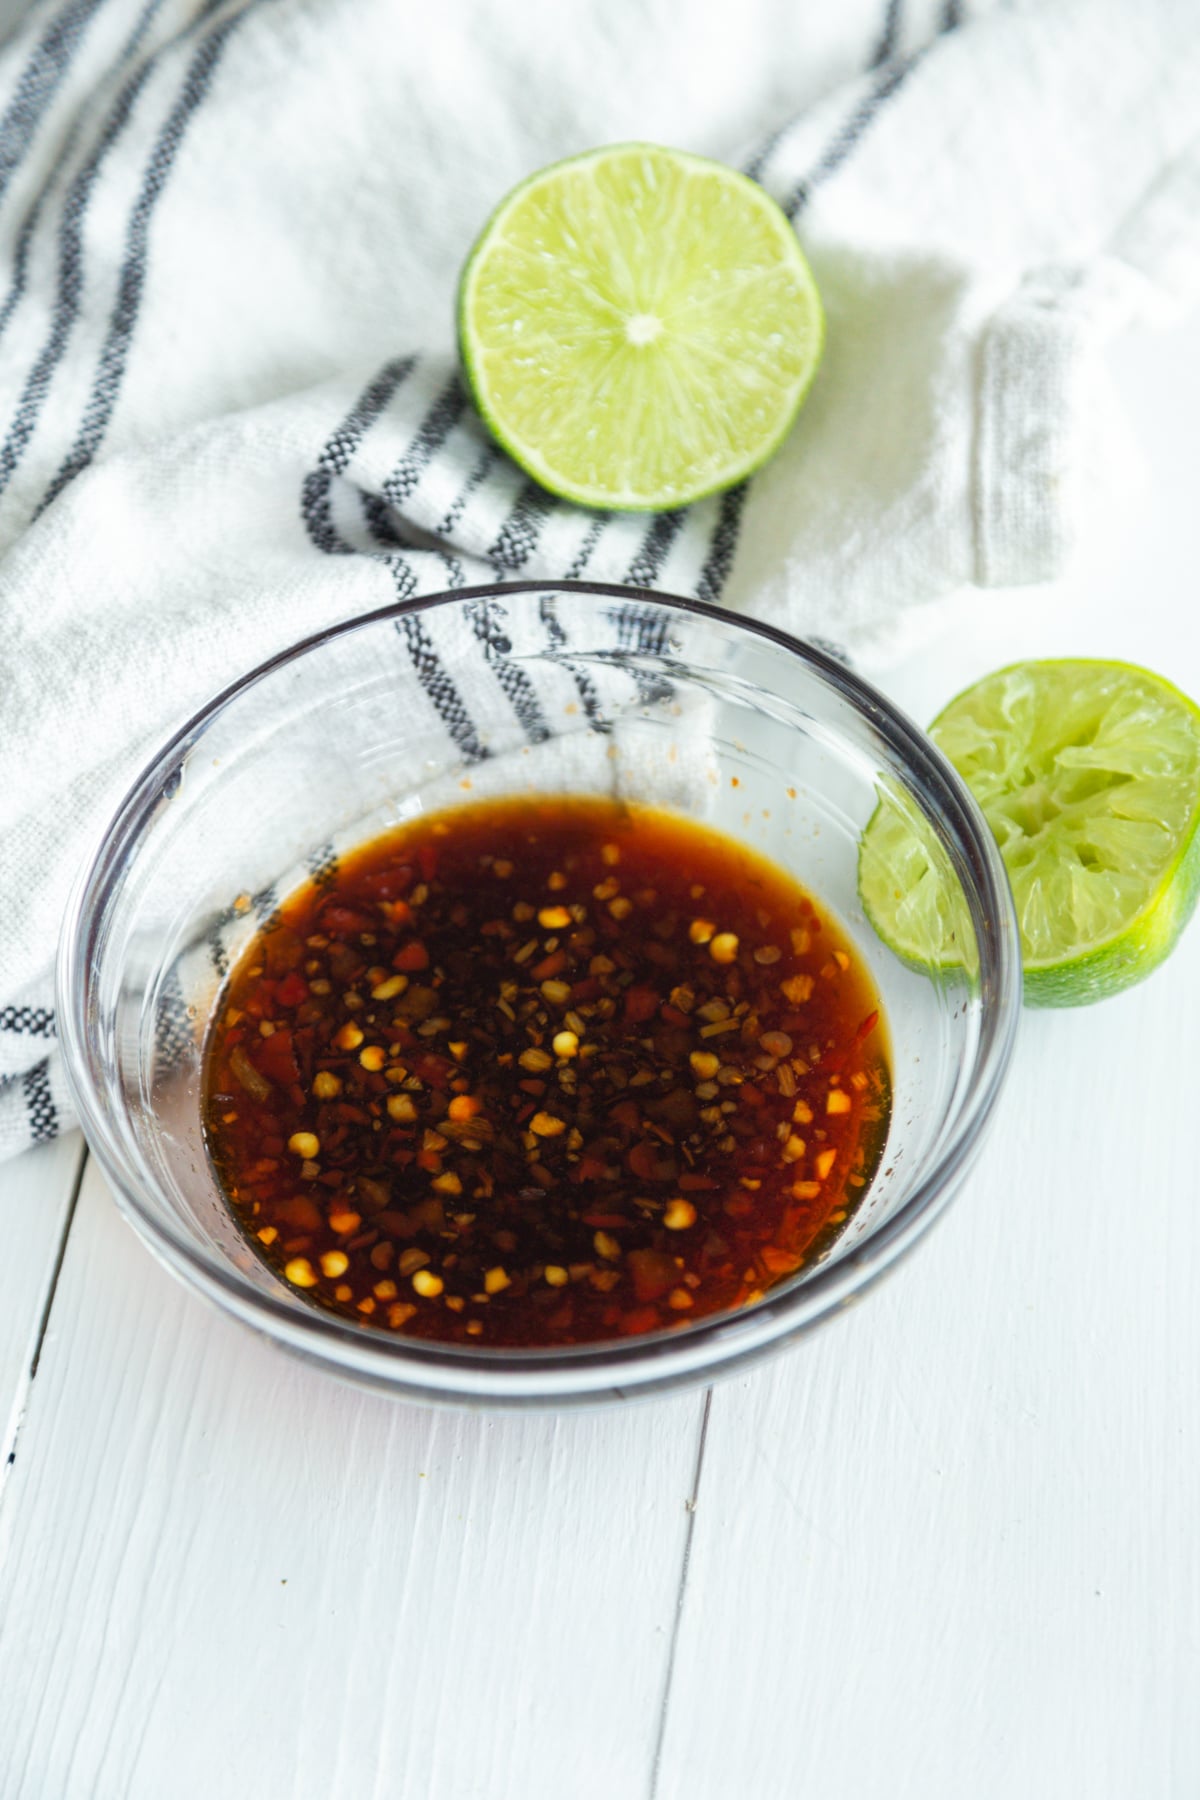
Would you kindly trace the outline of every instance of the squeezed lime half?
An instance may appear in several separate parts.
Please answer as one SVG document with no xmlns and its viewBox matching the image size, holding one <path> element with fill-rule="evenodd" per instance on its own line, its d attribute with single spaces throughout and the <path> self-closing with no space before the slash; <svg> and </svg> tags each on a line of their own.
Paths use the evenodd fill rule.
<svg viewBox="0 0 1200 1800">
<path fill-rule="evenodd" d="M 495 438 L 534 479 L 554 494 L 589 507 L 616 510 L 674 509 L 743 480 L 771 456 L 787 433 L 815 374 L 823 344 L 823 314 L 815 282 L 787 217 L 759 185 L 723 165 L 674 150 L 636 143 L 602 148 L 543 169 L 513 191 L 498 207 L 472 250 L 461 279 L 458 305 L 461 354 L 476 406 Z"/>
<path fill-rule="evenodd" d="M 1022 940 L 1025 1000 L 1030 1005 L 1074 1006 L 1102 999 L 1145 978 L 1170 952 L 1197 904 L 1200 874 L 1200 709 L 1173 685 L 1145 669 L 1122 663 L 1074 659 L 1019 663 L 987 677 L 953 700 L 930 727 L 930 735 L 971 789 L 998 841 L 1012 888 Z M 955 880 L 934 856 L 930 833 L 897 798 L 884 793 L 859 846 L 859 889 L 866 913 L 884 942 L 911 965 L 933 971 L 962 965 L 967 930 L 964 902 Z"/>
</svg>

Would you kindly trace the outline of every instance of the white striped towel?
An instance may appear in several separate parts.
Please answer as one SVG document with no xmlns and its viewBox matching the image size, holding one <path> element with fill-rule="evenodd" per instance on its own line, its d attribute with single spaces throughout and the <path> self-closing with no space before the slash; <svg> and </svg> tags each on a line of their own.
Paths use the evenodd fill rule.
<svg viewBox="0 0 1200 1800">
<path fill-rule="evenodd" d="M 825 8 L 762 0 L 692 0 L 685 21 L 670 0 L 462 1 L 442 9 L 364 0 L 36 0 L 0 49 L 0 1122 L 0 1156 L 53 1135 L 71 1121 L 55 1046 L 51 965 L 66 893 L 78 864 L 142 758 L 213 691 L 293 638 L 393 597 L 498 576 L 593 577 L 686 592 L 860 646 L 950 591 L 1054 576 L 1080 527 L 1109 443 L 1096 347 L 1119 323 L 1188 300 L 1197 284 L 1200 165 L 1191 142 L 1200 67 L 1200 18 L 1193 0 L 1062 0 L 966 8 L 952 0 L 850 0 Z M 808 250 L 829 309 L 827 361 L 794 434 L 771 466 L 747 486 L 676 515 L 607 519 L 552 504 L 487 442 L 458 385 L 451 347 L 454 277 L 472 237 L 498 196 L 535 166 L 592 144 L 635 136 L 739 160 L 785 204 Z"/>
</svg>

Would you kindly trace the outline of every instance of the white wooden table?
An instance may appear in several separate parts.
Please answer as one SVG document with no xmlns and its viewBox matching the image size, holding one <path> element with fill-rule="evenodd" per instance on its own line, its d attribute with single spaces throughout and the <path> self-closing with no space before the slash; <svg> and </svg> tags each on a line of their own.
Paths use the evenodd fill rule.
<svg viewBox="0 0 1200 1800">
<path fill-rule="evenodd" d="M 1200 1054 L 1200 924 L 1162 972 L 1136 991 L 1088 1012 L 1026 1015 L 1010 1084 L 981 1165 L 944 1224 L 883 1290 L 802 1347 L 747 1379 L 625 1412 L 523 1418 L 440 1415 L 361 1395 L 291 1364 L 184 1293 L 133 1239 L 76 1136 L 0 1170 L 0 1800 L 394 1800 L 908 1800 L 1194 1800 L 1200 1789 L 1200 1214 L 1193 1135 Z M 882 672 L 884 683 L 919 718 L 984 670 L 1021 655 L 1086 653 L 1142 660 L 1200 694 L 1200 326 L 1118 346 L 1113 366 L 1155 477 L 1124 540 L 1057 592 L 1001 596 L 956 609 L 937 651 Z"/>
</svg>

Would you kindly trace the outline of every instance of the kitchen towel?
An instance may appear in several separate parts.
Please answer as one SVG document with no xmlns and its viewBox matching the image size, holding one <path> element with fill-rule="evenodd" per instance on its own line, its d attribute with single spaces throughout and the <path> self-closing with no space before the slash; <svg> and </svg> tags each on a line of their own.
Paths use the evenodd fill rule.
<svg viewBox="0 0 1200 1800">
<path fill-rule="evenodd" d="M 56 1048 L 51 962 L 69 885 L 116 800 L 152 747 L 232 677 L 301 635 L 394 598 L 492 578 L 587 576 L 692 594 L 861 648 L 919 629 L 926 603 L 962 589 L 1044 580 L 1058 572 L 1093 508 L 1107 503 L 1120 436 L 1106 393 L 1099 347 L 1114 328 L 1188 304 L 1197 285 L 1200 160 L 1191 142 L 1200 58 L 1200 16 L 1192 0 L 1066 0 L 966 6 L 951 0 L 853 0 L 819 9 L 781 0 L 577 0 L 462 0 L 437 8 L 380 0 L 35 0 L 0 47 L 0 1156 L 54 1135 L 73 1121 Z M 453 284 L 471 240 L 500 195 L 536 166 L 602 141 L 664 141 L 740 163 L 782 201 L 808 252 L 829 311 L 826 362 L 792 437 L 766 471 L 725 496 L 651 519 L 585 514 L 550 501 L 488 443 L 462 392 L 452 351 Z M 429 704 L 428 676 L 413 661 L 414 703 Z"/>
</svg>

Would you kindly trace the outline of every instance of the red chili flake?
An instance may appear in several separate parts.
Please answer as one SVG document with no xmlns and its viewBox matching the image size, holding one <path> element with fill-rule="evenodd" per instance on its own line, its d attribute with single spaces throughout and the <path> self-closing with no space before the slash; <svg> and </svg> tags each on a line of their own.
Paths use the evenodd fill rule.
<svg viewBox="0 0 1200 1800">
<path fill-rule="evenodd" d="M 280 1086 L 289 1087 L 299 1082 L 300 1072 L 293 1053 L 291 1030 L 282 1026 L 269 1038 L 261 1040 L 254 1049 L 253 1060 L 262 1074 Z"/>
<path fill-rule="evenodd" d="M 637 1335 L 656 1329 L 661 1323 L 660 1315 L 655 1307 L 647 1305 L 625 1312 L 620 1319 L 621 1335 Z"/>
<path fill-rule="evenodd" d="M 303 978 L 293 971 L 286 976 L 277 984 L 276 993 L 277 1001 L 285 1007 L 295 1009 L 309 998 L 309 989 Z"/>
<path fill-rule="evenodd" d="M 658 1146 L 644 1140 L 632 1146 L 627 1154 L 626 1159 L 630 1171 L 641 1180 L 661 1182 L 674 1180 L 676 1173 L 675 1159 L 664 1155 Z"/>
<path fill-rule="evenodd" d="M 646 986 L 631 986 L 625 994 L 624 1015 L 626 1023 L 638 1024 L 653 1018 L 658 1011 L 661 1003 L 661 995 L 653 988 Z"/>
<path fill-rule="evenodd" d="M 429 956 L 424 944 L 419 940 L 412 940 L 392 956 L 392 967 L 398 971 L 409 972 L 423 970 L 429 966 Z"/>
<path fill-rule="evenodd" d="M 530 969 L 530 975 L 533 980 L 539 982 L 556 976 L 568 966 L 568 957 L 565 949 L 559 948 L 542 959 Z"/>
<path fill-rule="evenodd" d="M 396 866 L 371 872 L 362 877 L 357 884 L 357 893 L 382 901 L 400 902 L 413 883 L 413 869 L 408 863 Z M 402 923 L 401 919 L 392 913 L 393 922 Z M 403 911 L 407 914 L 410 910 L 405 904 Z"/>
<path fill-rule="evenodd" d="M 644 1302 L 659 1298 L 678 1282 L 680 1274 L 672 1256 L 662 1251 L 647 1248 L 630 1250 L 627 1261 L 634 1283 L 634 1288 L 637 1299 Z"/>
<path fill-rule="evenodd" d="M 357 935 L 371 930 L 375 923 L 374 916 L 333 901 L 325 903 L 317 914 L 323 930 L 339 935 Z"/>
</svg>

